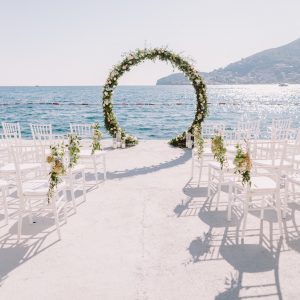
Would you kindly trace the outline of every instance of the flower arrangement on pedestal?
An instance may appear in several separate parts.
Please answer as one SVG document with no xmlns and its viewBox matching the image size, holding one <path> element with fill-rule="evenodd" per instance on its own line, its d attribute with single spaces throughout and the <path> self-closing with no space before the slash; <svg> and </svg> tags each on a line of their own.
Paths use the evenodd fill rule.
<svg viewBox="0 0 300 300">
<path fill-rule="evenodd" d="M 225 145 L 223 136 L 220 134 L 218 134 L 211 138 L 211 150 L 214 156 L 214 160 L 215 158 L 220 164 L 222 170 L 227 163 L 226 151 L 227 152 Z"/>
<path fill-rule="evenodd" d="M 49 183 L 49 188 L 47 196 L 48 196 L 48 202 L 50 203 L 56 189 L 58 185 L 61 181 L 61 176 L 65 175 L 66 173 L 66 168 L 64 163 L 65 151 L 65 146 L 62 142 L 62 145 L 50 146 L 51 154 L 47 157 L 47 161 L 50 165 L 50 171 L 49 176 L 50 174 Z"/>
<path fill-rule="evenodd" d="M 236 146 L 237 150 L 236 155 L 234 159 L 235 171 L 235 173 L 241 176 L 243 185 L 247 185 L 251 186 L 251 178 L 252 162 L 248 149 L 246 150 L 242 149 L 241 145 L 237 144 Z"/>
<path fill-rule="evenodd" d="M 100 126 L 98 122 L 92 125 L 93 132 L 92 143 L 91 148 L 92 146 L 92 152 L 90 153 L 94 154 L 95 152 L 95 151 L 103 149 L 101 148 L 101 144 L 100 142 L 102 138 L 102 134 L 100 130 Z"/>
<path fill-rule="evenodd" d="M 146 60 L 150 60 L 154 61 L 157 59 L 171 63 L 175 67 L 182 71 L 191 82 L 195 91 L 197 104 L 195 116 L 191 126 L 188 130 L 188 132 L 192 133 L 194 124 L 200 126 L 208 112 L 207 105 L 206 87 L 199 73 L 193 65 L 187 61 L 189 59 L 184 58 L 178 54 L 168 50 L 165 48 L 158 48 L 150 49 L 144 48 L 146 49 L 138 49 L 135 51 L 129 52 L 122 61 L 113 68 L 108 77 L 103 88 L 102 96 L 103 100 L 102 104 L 103 108 L 105 127 L 113 137 L 118 131 L 121 131 L 122 138 L 124 138 L 127 146 L 137 145 L 138 141 L 136 137 L 126 134 L 124 130 L 121 128 L 113 111 L 112 97 L 115 88 L 117 87 L 119 78 L 126 72 L 131 70 L 132 67 Z M 171 145 L 179 147 L 186 147 L 186 134 L 185 132 L 170 140 Z"/>
</svg>

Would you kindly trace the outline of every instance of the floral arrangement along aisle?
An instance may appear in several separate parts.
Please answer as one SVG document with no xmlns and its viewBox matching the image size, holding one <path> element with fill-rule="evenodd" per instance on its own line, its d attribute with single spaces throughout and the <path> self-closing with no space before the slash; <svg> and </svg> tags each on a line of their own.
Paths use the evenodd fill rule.
<svg viewBox="0 0 300 300">
<path fill-rule="evenodd" d="M 56 189 L 58 185 L 61 181 L 61 177 L 66 174 L 66 168 L 64 164 L 65 152 L 65 146 L 62 142 L 62 144 L 54 146 L 50 146 L 51 154 L 47 157 L 47 161 L 50 165 L 50 171 L 49 176 L 50 174 L 49 183 L 48 198 L 48 202 L 50 203 Z"/>
<path fill-rule="evenodd" d="M 69 134 L 68 137 L 68 143 L 67 147 L 69 152 L 69 163 L 68 167 L 71 168 L 73 168 L 78 162 L 80 150 L 80 142 L 78 136 L 75 134 Z"/>
<path fill-rule="evenodd" d="M 203 153 L 204 147 L 204 140 L 201 133 L 201 127 L 197 124 L 193 126 L 193 132 L 194 140 L 194 144 L 197 150 L 198 158 L 200 159 Z"/>
<path fill-rule="evenodd" d="M 103 88 L 103 108 L 105 127 L 113 137 L 118 131 L 121 131 L 122 138 L 124 138 L 127 146 L 134 146 L 138 141 L 136 137 L 126 134 L 124 130 L 120 128 L 116 117 L 113 111 L 112 97 L 114 89 L 117 87 L 119 78 L 126 72 L 130 70 L 134 66 L 146 60 L 151 60 L 153 61 L 157 59 L 171 63 L 175 67 L 182 71 L 191 82 L 195 91 L 197 103 L 195 116 L 191 126 L 188 130 L 189 133 L 192 133 L 194 125 L 200 126 L 208 112 L 207 106 L 206 87 L 199 73 L 194 66 L 178 54 L 168 50 L 165 48 L 159 48 L 149 49 L 145 48 L 134 51 L 127 54 L 121 63 L 117 64 L 110 73 Z M 170 140 L 171 145 L 179 147 L 186 147 L 186 134 L 185 132 Z"/>
<path fill-rule="evenodd" d="M 226 151 L 227 152 L 224 142 L 224 139 L 222 135 L 220 134 L 218 134 L 211 138 L 211 150 L 214 156 L 214 160 L 215 159 L 220 163 L 221 167 L 222 170 L 227 163 Z"/>
<path fill-rule="evenodd" d="M 100 130 L 100 126 L 98 122 L 92 125 L 93 132 L 92 143 L 91 148 L 92 146 L 92 152 L 90 153 L 94 154 L 95 152 L 95 151 L 103 149 L 101 148 L 101 144 L 100 142 L 102 138 L 102 134 Z"/>
<path fill-rule="evenodd" d="M 241 145 L 237 144 L 236 146 L 237 150 L 236 155 L 234 159 L 235 171 L 235 173 L 240 175 L 242 178 L 242 184 L 251 186 L 251 178 L 252 162 L 248 149 L 246 151 L 242 149 Z"/>
</svg>

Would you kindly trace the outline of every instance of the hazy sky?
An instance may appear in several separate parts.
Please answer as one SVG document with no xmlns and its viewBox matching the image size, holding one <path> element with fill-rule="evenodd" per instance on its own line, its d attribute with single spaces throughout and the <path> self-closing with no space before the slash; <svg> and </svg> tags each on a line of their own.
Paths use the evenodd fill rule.
<svg viewBox="0 0 300 300">
<path fill-rule="evenodd" d="M 118 62 L 124 52 L 144 46 L 167 46 L 174 51 L 181 52 L 195 60 L 197 68 L 202 71 L 210 71 L 265 49 L 282 45 L 300 37 L 300 0 L 147 0 L 97 0 L 0 0 L 0 85 L 102 85 L 112 65 Z M 167 75 L 174 70 L 164 63 L 153 63 L 147 62 L 137 67 L 122 78 L 120 84 L 154 84 L 159 77 Z"/>
</svg>

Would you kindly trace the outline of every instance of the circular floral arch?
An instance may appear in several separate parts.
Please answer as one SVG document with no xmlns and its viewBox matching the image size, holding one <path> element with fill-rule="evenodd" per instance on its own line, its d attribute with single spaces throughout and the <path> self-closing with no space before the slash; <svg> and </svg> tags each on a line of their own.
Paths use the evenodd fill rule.
<svg viewBox="0 0 300 300">
<path fill-rule="evenodd" d="M 120 132 L 127 145 L 134 145 L 138 143 L 137 139 L 133 136 L 126 134 L 124 130 L 119 125 L 113 110 L 112 97 L 114 90 L 118 84 L 118 80 L 125 72 L 130 70 L 132 66 L 134 66 L 146 60 L 151 60 L 153 61 L 157 59 L 171 63 L 173 67 L 176 67 L 185 74 L 185 75 L 191 82 L 195 90 L 197 105 L 194 119 L 187 131 L 192 133 L 194 126 L 199 126 L 201 129 L 201 124 L 208 112 L 207 105 L 206 87 L 204 82 L 198 71 L 185 59 L 179 55 L 164 48 L 155 48 L 153 49 L 138 49 L 135 51 L 128 53 L 125 57 L 119 64 L 115 65 L 113 69 L 110 73 L 103 88 L 103 109 L 105 126 L 109 133 L 113 136 Z M 181 147 L 185 147 L 186 133 L 185 132 L 171 139 L 169 143 L 174 146 Z"/>
</svg>

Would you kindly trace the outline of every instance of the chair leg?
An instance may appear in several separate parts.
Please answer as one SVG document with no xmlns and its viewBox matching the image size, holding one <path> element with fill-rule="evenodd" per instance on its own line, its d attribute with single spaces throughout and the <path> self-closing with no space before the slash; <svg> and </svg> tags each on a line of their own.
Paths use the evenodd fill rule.
<svg viewBox="0 0 300 300">
<path fill-rule="evenodd" d="M 71 199 L 73 207 L 73 208 L 76 214 L 77 211 L 75 199 L 75 192 L 73 182 L 73 175 L 71 175 L 70 178 L 70 183 Z"/>
<path fill-rule="evenodd" d="M 57 209 L 56 205 L 57 195 L 55 198 L 55 201 L 52 201 L 52 205 L 53 213 L 55 219 L 55 223 L 59 239 L 60 240 L 61 240 L 61 236 L 59 222 Z"/>
<path fill-rule="evenodd" d="M 18 225 L 17 242 L 21 241 L 20 240 L 21 235 L 22 231 L 23 216 L 25 212 L 25 201 L 23 197 L 21 197 L 19 198 L 20 204 L 19 208 Z"/>
<path fill-rule="evenodd" d="M 297 200 L 296 199 L 295 192 L 295 185 L 296 184 L 292 183 L 292 187 L 293 201 Z"/>
<path fill-rule="evenodd" d="M 282 227 L 282 223 L 281 210 L 280 203 L 279 190 L 277 194 L 276 192 L 276 208 L 278 221 L 280 236 L 281 238 L 283 235 Z"/>
<path fill-rule="evenodd" d="M 216 207 L 218 210 L 219 205 L 221 190 L 222 180 L 221 182 L 222 178 L 220 174 L 218 185 L 217 194 L 217 200 Z"/>
<path fill-rule="evenodd" d="M 192 150 L 192 154 L 191 169 L 191 180 L 194 176 L 194 155 Z"/>
<path fill-rule="evenodd" d="M 108 179 L 107 178 L 106 171 L 106 157 L 107 156 L 103 155 L 103 168 L 104 180 Z"/>
<path fill-rule="evenodd" d="M 86 200 L 86 190 L 85 177 L 85 173 L 83 170 L 82 175 L 82 182 L 83 194 L 83 198 L 85 202 Z"/>
<path fill-rule="evenodd" d="M 211 195 L 211 169 L 209 165 L 208 170 L 208 196 L 210 199 Z"/>
<path fill-rule="evenodd" d="M 19 213 L 18 222 L 18 233 L 17 242 L 21 241 L 20 240 L 22 229 L 23 216 L 22 212 Z"/>
<path fill-rule="evenodd" d="M 63 202 L 64 202 L 63 207 L 64 215 L 64 219 L 66 225 L 67 223 L 67 206 L 66 208 L 67 200 L 67 193 L 65 189 L 63 191 L 64 198 Z"/>
<path fill-rule="evenodd" d="M 199 187 L 201 180 L 202 175 L 203 161 L 203 157 L 200 158 L 199 170 L 198 185 Z"/>
<path fill-rule="evenodd" d="M 261 205 L 260 218 L 262 221 L 264 218 L 264 211 L 265 201 L 265 197 L 264 195 L 261 201 Z"/>
<path fill-rule="evenodd" d="M 93 159 L 94 171 L 95 177 L 96 185 L 99 186 L 98 175 L 97 167 L 96 162 L 94 157 Z"/>
<path fill-rule="evenodd" d="M 246 199 L 244 203 L 244 218 L 243 222 L 242 235 L 242 241 L 244 241 L 246 226 L 248 214 L 249 206 L 249 198 L 247 194 Z"/>
<path fill-rule="evenodd" d="M 232 182 L 230 182 L 229 187 L 228 201 L 227 214 L 227 220 L 230 221 L 231 221 L 232 209 Z"/>
<path fill-rule="evenodd" d="M 33 219 L 32 208 L 30 199 L 28 199 L 29 213 L 29 223 L 32 224 L 34 223 Z"/>
<path fill-rule="evenodd" d="M 286 179 L 285 184 L 285 192 L 284 201 L 283 212 L 283 216 L 282 216 L 284 220 L 286 217 L 287 212 L 287 208 L 289 197 L 289 183 Z"/>
<path fill-rule="evenodd" d="M 3 204 L 5 217 L 5 225 L 8 225 L 8 210 L 7 199 L 6 197 L 8 193 L 8 188 L 3 188 L 2 191 Z"/>
</svg>

